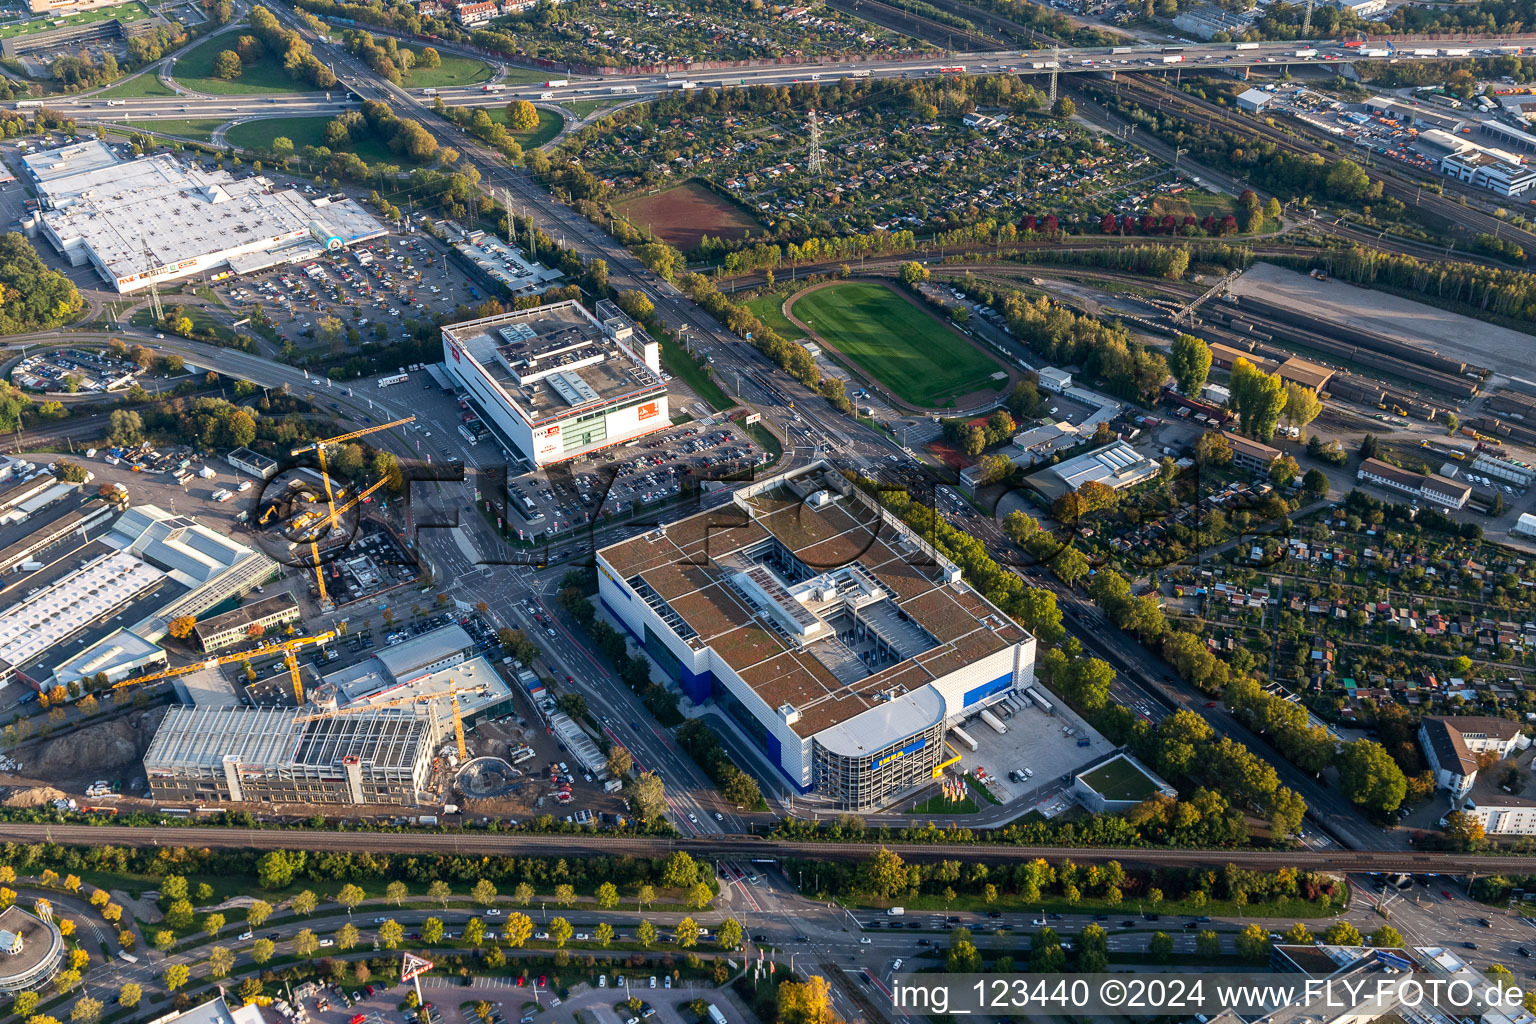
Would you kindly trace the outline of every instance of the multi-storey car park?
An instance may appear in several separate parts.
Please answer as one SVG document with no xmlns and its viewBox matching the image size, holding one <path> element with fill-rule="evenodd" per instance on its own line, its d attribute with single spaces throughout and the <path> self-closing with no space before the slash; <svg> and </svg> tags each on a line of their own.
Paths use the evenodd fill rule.
<svg viewBox="0 0 1536 1024">
<path fill-rule="evenodd" d="M 739 488 L 731 505 L 684 519 L 598 551 L 600 602 L 697 703 L 712 698 L 747 732 L 796 789 L 841 809 L 865 811 L 882 807 L 928 782 L 951 755 L 945 753 L 945 728 L 1032 684 L 1036 640 L 961 579 L 961 570 L 823 462 Z"/>
<path fill-rule="evenodd" d="M 234 706 L 170 707 L 143 759 L 152 798 L 165 802 L 207 801 L 417 805 L 427 792 L 431 766 L 431 721 L 411 709 L 383 708 L 342 715 L 313 708 L 261 708 Z"/>
<path fill-rule="evenodd" d="M 535 467 L 560 462 L 662 430 L 670 425 L 667 389 L 661 375 L 658 344 L 645 335 L 613 302 L 598 301 L 595 316 L 574 299 L 444 327 L 442 332 L 446 368 L 479 413 L 528 464 Z"/>
</svg>

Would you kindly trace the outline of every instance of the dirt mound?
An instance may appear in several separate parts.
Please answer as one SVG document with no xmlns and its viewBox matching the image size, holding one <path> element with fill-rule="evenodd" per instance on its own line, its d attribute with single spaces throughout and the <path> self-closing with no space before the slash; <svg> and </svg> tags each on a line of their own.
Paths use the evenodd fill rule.
<svg viewBox="0 0 1536 1024">
<path fill-rule="evenodd" d="M 34 808 L 50 805 L 52 801 L 67 797 L 64 792 L 49 786 L 35 786 L 31 787 L 0 787 L 0 806 L 16 808 Z"/>
<path fill-rule="evenodd" d="M 134 765 L 141 760 L 163 713 L 158 708 L 143 713 L 90 725 L 75 732 L 54 738 L 40 746 L 34 757 L 34 767 L 42 777 L 66 779 L 84 775 L 105 776 Z"/>
</svg>

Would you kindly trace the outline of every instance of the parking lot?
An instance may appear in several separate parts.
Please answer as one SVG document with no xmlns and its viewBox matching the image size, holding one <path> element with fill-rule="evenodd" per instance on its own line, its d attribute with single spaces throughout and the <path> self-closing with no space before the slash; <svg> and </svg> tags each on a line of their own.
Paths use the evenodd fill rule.
<svg viewBox="0 0 1536 1024">
<path fill-rule="evenodd" d="M 309 261 L 236 277 L 217 284 L 214 294 L 232 311 L 266 325 L 279 343 L 290 343 L 299 350 L 314 349 L 317 354 L 330 355 L 357 348 L 364 340 L 395 341 L 408 335 L 407 321 L 421 320 L 485 298 L 484 289 L 449 261 L 445 247 L 427 235 L 393 235 Z M 329 317 L 340 324 L 328 334 L 321 321 Z"/>
<path fill-rule="evenodd" d="M 103 394 L 131 387 L 140 371 L 138 365 L 113 358 L 105 352 L 80 349 L 56 349 L 25 357 L 12 369 L 11 380 L 16 386 L 33 391 Z"/>
<path fill-rule="evenodd" d="M 1037 705 L 1023 708 L 1021 699 L 1012 699 L 1018 710 L 1011 713 L 996 706 L 992 710 L 1009 732 L 1000 735 L 978 716 L 962 724 L 965 731 L 978 745 L 974 753 L 957 741 L 951 744 L 962 757 L 961 768 L 983 780 L 994 796 L 1005 804 L 1018 800 L 1041 801 L 1064 786 L 1063 777 L 1115 750 L 1114 744 L 1058 706 L 1055 714 L 1047 714 Z"/>
<path fill-rule="evenodd" d="M 766 462 L 768 456 L 735 423 L 706 421 L 675 427 L 647 439 L 514 478 L 507 484 L 512 507 L 518 512 L 511 522 L 529 534 L 551 536 L 588 525 L 594 515 L 620 516 L 644 507 L 658 505 L 676 497 L 688 479 L 705 480 L 745 471 Z"/>
</svg>

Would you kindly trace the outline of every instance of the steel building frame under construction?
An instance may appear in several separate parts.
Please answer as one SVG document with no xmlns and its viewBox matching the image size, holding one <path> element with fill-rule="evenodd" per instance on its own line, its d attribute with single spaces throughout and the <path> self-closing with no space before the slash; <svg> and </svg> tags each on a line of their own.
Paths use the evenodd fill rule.
<svg viewBox="0 0 1536 1024">
<path fill-rule="evenodd" d="M 431 722 L 409 709 L 388 708 L 335 717 L 316 716 L 314 709 L 180 706 L 170 708 L 143 759 L 152 795 L 157 801 L 212 801 L 415 805 L 428 788 L 432 747 Z"/>
</svg>

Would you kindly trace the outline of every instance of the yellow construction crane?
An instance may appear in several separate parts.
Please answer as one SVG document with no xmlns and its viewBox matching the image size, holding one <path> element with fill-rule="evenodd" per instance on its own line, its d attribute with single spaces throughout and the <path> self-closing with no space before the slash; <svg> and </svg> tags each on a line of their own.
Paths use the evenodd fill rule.
<svg viewBox="0 0 1536 1024">
<path fill-rule="evenodd" d="M 361 702 L 334 709 L 322 709 L 300 716 L 297 721 L 306 722 L 365 712 L 377 709 L 430 701 L 445 696 L 450 698 L 455 739 L 461 763 L 468 760 L 468 755 L 458 696 L 460 692 L 483 694 L 487 687 L 482 684 L 460 690 L 451 678 L 447 689 L 409 694 L 377 702 Z"/>
<path fill-rule="evenodd" d="M 416 419 L 415 415 L 382 424 L 367 427 L 306 445 L 291 450 L 290 455 L 296 457 L 312 451 L 316 454 L 332 523 L 336 513 L 333 495 L 325 459 L 325 446 L 332 444 L 337 444 L 393 427 L 409 424 Z"/>
<path fill-rule="evenodd" d="M 344 505 L 339 508 L 332 508 L 331 514 L 324 524 L 310 531 L 309 541 L 318 590 L 319 601 L 322 609 L 327 609 L 331 603 L 325 587 L 317 540 L 327 535 L 334 528 L 339 517 L 349 511 L 386 483 L 386 478 L 382 478 L 352 498 Z"/>
<path fill-rule="evenodd" d="M 306 645 L 323 645 L 335 639 L 337 635 L 333 630 L 315 635 L 267 643 L 252 651 L 240 652 L 216 657 L 176 668 L 145 675 L 130 677 L 115 683 L 113 689 L 171 679 L 208 668 L 212 668 L 239 661 L 263 657 L 269 654 L 281 654 L 287 663 L 296 699 L 300 705 L 304 700 L 296 652 Z"/>
</svg>

